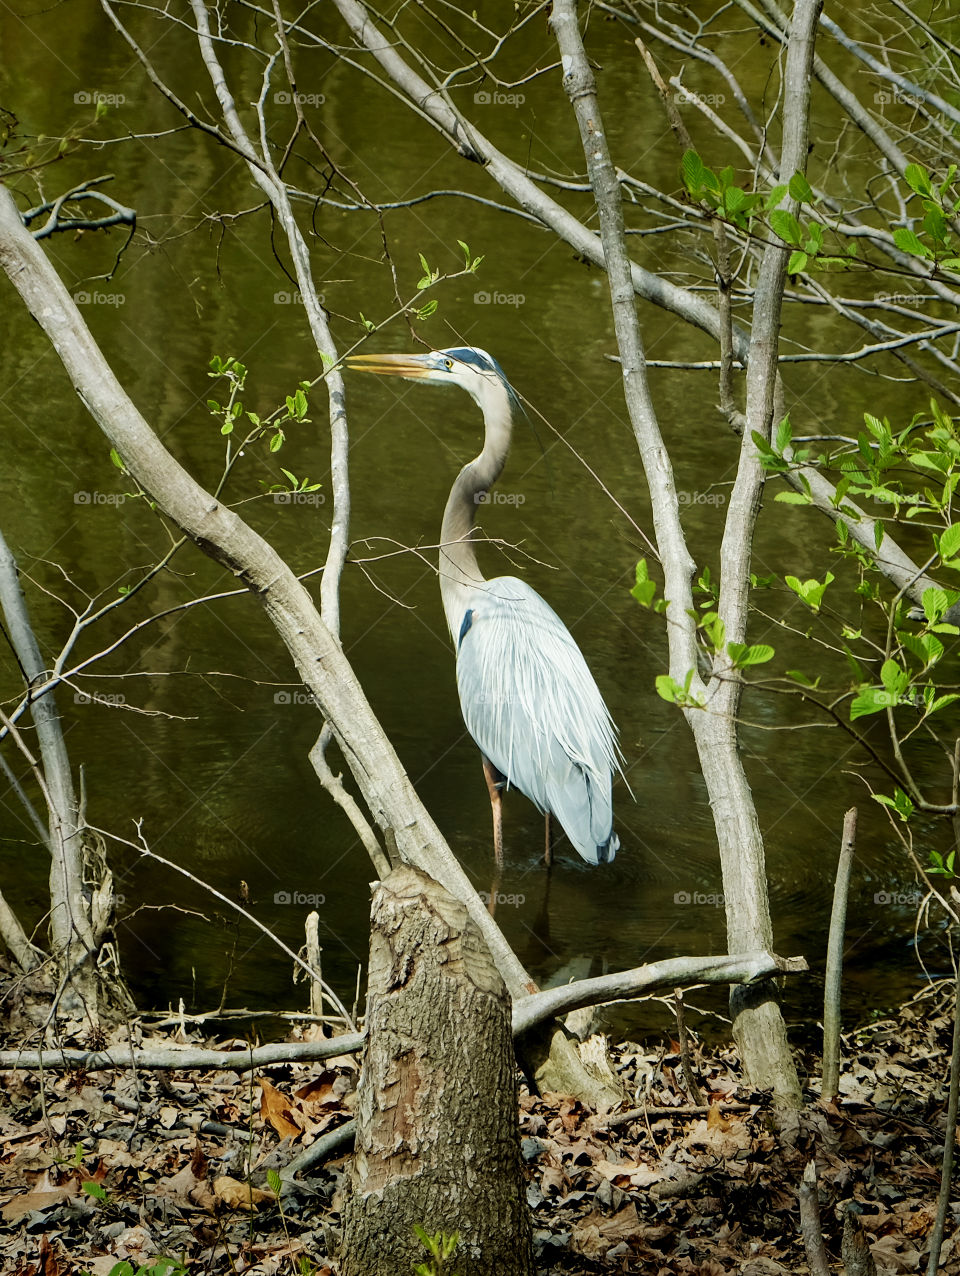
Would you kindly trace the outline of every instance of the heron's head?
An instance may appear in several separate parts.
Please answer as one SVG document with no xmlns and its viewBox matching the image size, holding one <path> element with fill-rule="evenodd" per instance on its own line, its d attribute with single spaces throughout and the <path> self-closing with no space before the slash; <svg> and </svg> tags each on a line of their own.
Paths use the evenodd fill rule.
<svg viewBox="0 0 960 1276">
<path fill-rule="evenodd" d="M 384 375 L 398 376 L 423 383 L 458 387 L 468 392 L 482 410 L 505 393 L 512 407 L 519 407 L 519 400 L 498 362 L 484 350 L 474 347 L 457 347 L 421 354 L 361 354 L 348 356 L 345 361 L 347 368 Z"/>
</svg>

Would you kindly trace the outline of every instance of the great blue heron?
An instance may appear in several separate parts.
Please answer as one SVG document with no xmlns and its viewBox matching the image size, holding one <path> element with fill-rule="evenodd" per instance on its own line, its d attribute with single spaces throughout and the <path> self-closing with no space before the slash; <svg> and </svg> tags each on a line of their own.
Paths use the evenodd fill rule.
<svg viewBox="0 0 960 1276">
<path fill-rule="evenodd" d="M 615 727 L 579 647 L 557 614 L 525 581 L 506 575 L 487 580 L 479 569 L 475 547 L 476 511 L 501 473 L 509 450 L 516 395 L 496 360 L 479 348 L 463 347 L 416 355 L 378 354 L 348 356 L 349 368 L 466 389 L 483 413 L 485 432 L 483 451 L 463 467 L 454 482 L 443 515 L 438 577 L 447 623 L 457 651 L 457 680 L 464 722 L 481 751 L 492 807 L 496 861 L 502 865 L 502 788 L 513 786 L 525 794 L 546 816 L 546 860 L 551 862 L 551 815 L 555 816 L 578 853 L 591 865 L 612 861 L 620 842 L 612 827 L 611 776 L 618 764 Z"/>
</svg>

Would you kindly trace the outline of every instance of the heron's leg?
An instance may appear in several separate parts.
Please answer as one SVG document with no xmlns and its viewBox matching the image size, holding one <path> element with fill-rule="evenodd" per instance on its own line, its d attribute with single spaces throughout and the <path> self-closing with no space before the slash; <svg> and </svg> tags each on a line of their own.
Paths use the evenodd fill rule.
<svg viewBox="0 0 960 1276">
<path fill-rule="evenodd" d="M 503 864 L 502 805 L 501 790 L 506 780 L 486 757 L 482 755 L 482 763 L 491 803 L 493 823 L 494 853 L 496 865 L 501 869 Z"/>
<path fill-rule="evenodd" d="M 495 866 L 493 879 L 489 891 L 487 903 L 487 911 L 491 917 L 495 917 L 497 899 L 502 881 L 502 865 L 498 864 Z"/>
<path fill-rule="evenodd" d="M 548 810 L 545 815 L 545 844 L 544 861 L 548 869 L 552 866 L 553 856 L 554 834 L 553 822 L 551 813 Z"/>
</svg>

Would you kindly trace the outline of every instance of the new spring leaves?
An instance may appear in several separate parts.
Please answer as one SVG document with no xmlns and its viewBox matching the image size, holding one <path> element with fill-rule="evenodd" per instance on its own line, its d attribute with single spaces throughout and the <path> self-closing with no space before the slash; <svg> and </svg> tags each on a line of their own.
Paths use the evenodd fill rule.
<svg viewBox="0 0 960 1276">
<path fill-rule="evenodd" d="M 796 505 L 815 503 L 802 469 L 815 468 L 836 477 L 831 500 L 837 512 L 837 543 L 831 551 L 854 571 L 852 592 L 837 596 L 829 618 L 839 626 L 840 640 L 829 645 L 846 658 L 851 678 L 839 698 L 848 700 L 849 721 L 900 708 L 911 715 L 910 726 L 921 723 L 960 700 L 960 695 L 936 685 L 935 668 L 945 653 L 944 638 L 960 635 L 949 611 L 960 599 L 960 591 L 930 586 L 922 594 L 922 609 L 909 612 L 901 593 L 885 601 L 875 560 L 850 536 L 850 525 L 866 517 L 850 498 L 864 498 L 881 512 L 873 516 L 875 544 L 880 549 L 887 526 L 913 520 L 933 534 L 926 569 L 960 572 L 960 523 L 952 522 L 952 503 L 960 475 L 960 434 L 953 420 L 932 402 L 929 411 L 896 433 L 887 421 L 865 413 L 864 428 L 855 440 L 842 441 L 835 451 L 817 456 L 793 444 L 789 417 L 780 422 L 770 442 L 754 434 L 758 455 L 770 479 L 788 478 L 795 487 L 779 492 L 774 500 Z M 702 644 L 714 657 L 725 654 L 732 668 L 741 670 L 769 662 L 775 653 L 771 645 L 728 643 L 709 569 L 705 569 L 696 583 L 696 592 L 704 597 L 695 616 Z M 785 574 L 783 584 L 813 616 L 820 616 L 828 590 L 838 578 L 828 570 L 821 579 Z M 694 674 L 691 669 L 682 683 L 662 674 L 656 681 L 658 695 L 683 708 L 706 707 L 691 691 Z M 665 611 L 667 600 L 655 600 L 657 589 L 644 560 L 639 561 L 632 594 L 642 606 Z M 820 689 L 823 673 L 814 678 L 797 669 L 784 671 L 786 679 L 812 693 Z M 752 577 L 752 588 L 771 588 L 777 579 Z M 852 579 L 848 570 L 835 590 L 848 589 Z"/>
<path fill-rule="evenodd" d="M 745 233 L 763 235 L 768 231 L 792 250 L 787 267 L 789 275 L 811 270 L 877 269 L 871 262 L 859 259 L 857 241 L 844 243 L 836 236 L 833 251 L 825 250 L 824 230 L 830 231 L 829 218 L 822 220 L 818 215 L 802 221 L 799 215 L 806 204 L 813 212 L 821 201 L 802 173 L 795 173 L 788 183 L 775 186 L 765 194 L 737 186 L 733 167 L 728 167 L 715 174 L 695 151 L 688 151 L 682 156 L 681 173 L 688 198 L 710 215 L 718 217 Z M 951 163 L 942 182 L 935 183 L 926 168 L 913 162 L 904 169 L 904 181 L 897 193 L 903 207 L 910 207 L 912 227 L 898 226 L 892 229 L 893 240 L 898 250 L 928 263 L 932 275 L 960 273 L 960 244 L 951 229 L 960 206 L 956 185 L 957 165 Z M 796 204 L 796 214 L 779 206 L 788 197 Z M 922 215 L 915 215 L 918 201 Z"/>
</svg>

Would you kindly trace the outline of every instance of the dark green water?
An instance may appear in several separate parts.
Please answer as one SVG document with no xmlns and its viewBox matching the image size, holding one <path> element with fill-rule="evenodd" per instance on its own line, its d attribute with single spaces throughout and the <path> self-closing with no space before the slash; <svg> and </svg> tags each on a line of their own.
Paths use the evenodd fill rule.
<svg viewBox="0 0 960 1276">
<path fill-rule="evenodd" d="M 642 472 L 622 402 L 605 279 L 532 224 L 463 199 L 440 198 L 385 217 L 402 296 L 415 292 L 419 252 L 447 272 L 459 268 L 458 238 L 486 257 L 477 277 L 449 282 L 423 335 L 437 346 L 468 342 L 490 349 L 530 405 L 535 430 L 520 422 L 500 491 L 511 498 L 485 507 L 484 530 L 522 548 L 509 561 L 487 549 L 486 573 L 521 570 L 572 628 L 617 719 L 635 801 L 619 783 L 616 816 L 623 849 L 612 867 L 592 871 L 564 848 L 547 889 L 538 813 L 519 795 L 506 803 L 507 868 L 500 890 L 521 900 L 497 914 L 524 961 L 542 978 L 575 957 L 611 970 L 674 954 L 724 951 L 725 939 L 713 825 L 689 732 L 677 712 L 654 694 L 654 678 L 667 667 L 662 622 L 629 597 L 642 539 L 553 430 L 582 455 L 639 526 L 650 529 Z M 250 367 L 244 403 L 263 415 L 319 368 L 302 312 L 274 255 L 267 213 L 221 219 L 260 202 L 242 164 L 195 131 L 174 132 L 180 119 L 149 85 L 97 6 L 85 1 L 51 11 L 0 10 L 0 99 L 28 134 L 75 133 L 102 143 L 134 133 L 166 135 L 80 148 L 40 174 L 44 194 L 56 194 L 84 176 L 115 173 L 110 193 L 138 211 L 138 235 L 108 280 L 124 232 L 46 240 L 52 256 L 114 367 L 167 446 L 205 484 L 217 482 L 224 444 L 205 406 L 210 355 L 235 355 Z M 311 896 L 321 897 L 325 973 L 349 1001 L 365 951 L 371 869 L 350 827 L 321 791 L 306 757 L 320 727 L 280 644 L 253 601 L 244 596 L 174 613 L 123 645 L 78 686 L 124 702 L 119 709 L 60 694 L 73 764 L 85 766 L 92 822 L 132 839 L 138 819 L 152 848 L 234 897 L 245 880 L 258 915 L 296 948 Z M 463 729 L 431 553 L 392 553 L 399 546 L 434 545 L 451 478 L 480 445 L 481 422 L 467 397 L 357 377 L 349 381 L 354 559 L 343 579 L 343 643 L 414 784 L 479 887 L 491 881 L 489 808 L 476 750 Z M 170 534 L 144 502 L 128 498 L 100 433 L 72 394 L 54 354 L 6 284 L 0 292 L 1 525 L 22 566 L 37 636 L 52 661 L 90 597 L 110 598 L 167 549 Z M 898 845 L 852 769 L 884 783 L 837 731 L 783 729 L 808 722 L 796 701 L 755 693 L 746 697 L 744 749 L 766 839 L 778 949 L 820 965 L 843 811 L 857 801 L 862 809 L 848 948 L 851 1015 L 894 1000 L 917 981 L 910 902 L 876 902 L 915 889 Z M 287 959 L 244 922 L 237 929 L 198 888 L 118 847 L 122 958 L 140 1004 L 207 1009 L 220 1002 L 264 1008 L 303 1005 Z M 306 111 L 329 153 L 371 199 L 387 202 L 454 186 L 499 200 L 499 190 L 381 90 L 326 53 L 297 52 L 301 89 L 324 100 Z M 249 519 L 302 573 L 322 565 L 330 519 L 326 404 L 318 390 L 308 425 L 292 430 L 279 458 L 253 448 L 228 492 Z M 686 502 L 684 522 L 697 560 L 716 567 L 725 500 L 739 447 L 718 412 L 712 374 L 653 370 L 652 387 Z M 320 206 L 313 215 L 312 261 L 341 349 L 361 335 L 359 312 L 379 323 L 395 306 L 375 217 Z M 625 170 L 677 187 L 677 154 L 623 27 L 595 20 L 590 30 L 616 158 Z M 456 93 L 485 132 L 538 171 L 579 172 L 583 157 L 556 73 L 523 86 L 523 104 L 473 103 L 473 87 Z M 908 420 L 927 395 L 844 366 L 793 365 L 785 370 L 796 431 L 852 430 L 865 409 Z M 234 586 L 232 578 L 188 546 L 148 590 L 79 640 L 78 655 L 92 655 L 149 615 Z M 757 572 L 822 576 L 833 534 L 823 518 L 767 502 L 757 545 Z M 34 924 L 43 915 L 46 867 L 17 803 L 1 784 L 0 879 L 9 901 Z M 211 99 L 208 80 L 185 30 L 138 16 L 136 31 L 160 70 L 195 109 Z M 713 358 L 707 339 L 647 305 L 640 308 L 650 355 L 661 359 Z M 637 260 L 689 280 L 699 240 L 632 239 Z M 788 316 L 787 338 L 833 349 L 860 341 L 828 313 L 810 310 Z M 734 34 L 726 48 L 748 93 L 762 96 L 775 51 Z M 518 78 L 555 57 L 541 16 L 508 48 L 507 65 Z M 278 463 L 323 484 L 315 504 L 250 499 L 279 478 Z M 792 667 L 816 660 L 807 646 L 758 614 L 750 640 L 774 642 Z M 784 591 L 759 598 L 763 610 L 806 628 L 801 606 Z M 259 70 L 236 55 L 230 67 L 241 104 L 259 93 Z M 790 988 L 791 1017 L 815 1015 L 819 985 L 816 978 Z M 815 94 L 813 135 L 833 136 L 833 105 Z M 319 170 L 296 158 L 290 171 L 307 190 L 323 189 Z M 88 101 L 97 92 L 123 99 L 96 125 Z M 698 141 L 722 162 L 737 160 L 692 120 Z M 411 340 L 396 323 L 379 348 L 404 349 Z M 16 693 L 16 669 L 3 655 L 3 695 Z M 588 219 L 587 196 L 566 193 L 567 205 Z M 930 825 L 918 837 L 939 846 L 947 834 Z M 345 36 L 328 12 L 323 29 Z"/>
</svg>

